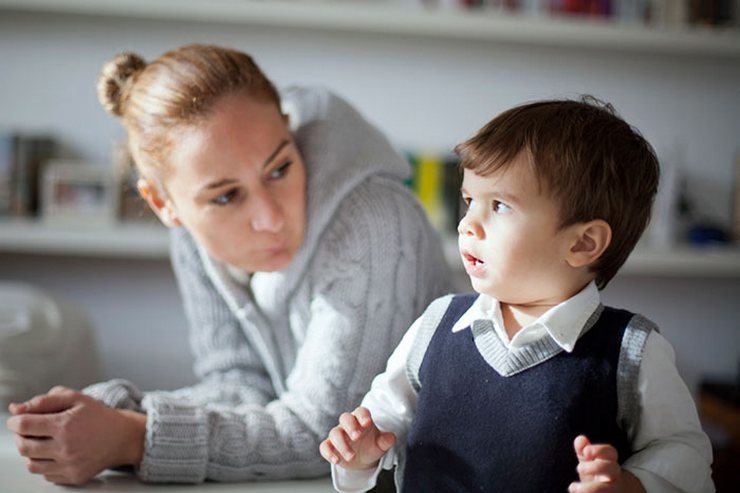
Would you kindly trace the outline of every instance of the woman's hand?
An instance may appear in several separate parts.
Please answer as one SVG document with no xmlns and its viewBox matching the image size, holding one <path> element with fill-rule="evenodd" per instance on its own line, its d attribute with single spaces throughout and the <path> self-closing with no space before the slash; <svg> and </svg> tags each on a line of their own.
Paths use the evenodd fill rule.
<svg viewBox="0 0 740 493">
<path fill-rule="evenodd" d="M 376 467 L 380 459 L 394 444 L 396 440 L 394 433 L 380 431 L 373 421 L 369 411 L 363 407 L 359 407 L 351 413 L 343 413 L 339 420 L 340 424 L 331 430 L 328 438 L 320 444 L 320 452 L 324 459 L 346 469 L 367 469 Z"/>
<path fill-rule="evenodd" d="M 591 444 L 587 437 L 580 435 L 574 440 L 574 447 L 579 462 L 577 469 L 579 476 L 579 481 L 571 484 L 567 490 L 571 493 L 625 493 L 629 492 L 646 493 L 640 482 L 635 476 L 621 468 L 618 462 L 618 452 L 613 446 L 604 444 Z"/>
<path fill-rule="evenodd" d="M 62 387 L 55 387 L 49 393 L 37 396 L 23 403 L 10 405 L 9 409 L 12 415 L 7 422 L 8 429 L 16 434 L 16 445 L 19 452 L 25 459 L 29 472 L 42 475 L 49 481 L 57 484 L 81 485 L 105 469 L 114 466 L 138 464 L 142 458 L 147 416 L 135 412 L 110 408 L 98 401 L 77 391 Z"/>
</svg>

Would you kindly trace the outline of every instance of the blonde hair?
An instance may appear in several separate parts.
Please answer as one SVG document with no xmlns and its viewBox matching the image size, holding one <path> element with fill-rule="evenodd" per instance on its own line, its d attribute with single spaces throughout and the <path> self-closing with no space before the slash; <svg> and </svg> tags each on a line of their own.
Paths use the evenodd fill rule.
<svg viewBox="0 0 740 493">
<path fill-rule="evenodd" d="M 167 52 L 149 63 L 137 54 L 127 52 L 119 54 L 104 64 L 97 82 L 98 98 L 105 110 L 121 119 L 128 132 L 130 149 L 140 173 L 149 180 L 157 180 L 169 171 L 171 165 L 167 158 L 178 129 L 197 124 L 209 116 L 216 103 L 227 96 L 242 92 L 260 101 L 274 103 L 279 110 L 281 100 L 276 89 L 249 55 L 239 51 L 212 45 L 189 44 Z"/>
</svg>

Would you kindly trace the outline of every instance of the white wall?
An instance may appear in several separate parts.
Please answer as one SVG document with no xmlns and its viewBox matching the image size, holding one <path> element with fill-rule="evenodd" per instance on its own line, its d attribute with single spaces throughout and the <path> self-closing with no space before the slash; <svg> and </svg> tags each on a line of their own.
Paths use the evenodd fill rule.
<svg viewBox="0 0 740 493">
<path fill-rule="evenodd" d="M 589 93 L 609 101 L 652 142 L 665 163 L 676 163 L 688 169 L 692 194 L 702 213 L 729 224 L 733 162 L 740 134 L 740 64 L 737 59 L 664 55 L 514 45 L 382 35 L 352 34 L 187 22 L 172 22 L 0 13 L 0 126 L 50 130 L 60 137 L 68 154 L 107 163 L 111 141 L 123 135 L 118 122 L 106 115 L 97 103 L 94 86 L 101 64 L 119 51 L 133 50 L 149 58 L 185 42 L 212 42 L 249 51 L 279 86 L 294 84 L 325 84 L 345 96 L 399 144 L 415 148 L 449 149 L 503 109 L 531 99 Z M 30 280 L 86 305 L 98 325 L 108 376 L 131 376 L 148 388 L 174 386 L 190 380 L 182 313 L 166 262 L 86 261 L 0 254 L 0 277 Z M 641 311 L 664 326 L 664 332 L 676 344 L 680 368 L 693 387 L 702 372 L 733 377 L 740 359 L 740 280 L 627 278 L 618 280 L 606 292 L 606 301 Z"/>
</svg>

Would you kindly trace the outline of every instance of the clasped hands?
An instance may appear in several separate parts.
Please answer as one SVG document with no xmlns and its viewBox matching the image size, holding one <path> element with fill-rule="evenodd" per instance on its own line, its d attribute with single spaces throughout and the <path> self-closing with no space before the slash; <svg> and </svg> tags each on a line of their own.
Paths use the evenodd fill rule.
<svg viewBox="0 0 740 493">
<path fill-rule="evenodd" d="M 363 407 L 359 407 L 351 413 L 343 413 L 339 419 L 339 424 L 331 430 L 328 437 L 320 445 L 320 453 L 325 460 L 347 469 L 371 469 L 377 467 L 380 459 L 397 441 L 393 433 L 380 431 L 375 424 L 369 411 Z M 578 459 L 577 471 L 580 480 L 572 483 L 567 490 L 571 493 L 604 493 L 645 492 L 639 480 L 629 472 L 620 468 L 616 448 L 605 444 L 591 444 L 586 436 L 580 435 L 574 441 L 574 451 Z"/>
<path fill-rule="evenodd" d="M 47 394 L 39 395 L 23 403 L 10 404 L 9 409 L 12 416 L 7 420 L 7 428 L 15 434 L 16 447 L 24 459 L 29 472 L 42 475 L 50 482 L 65 485 L 81 485 L 108 467 L 139 464 L 142 457 L 147 416 L 131 411 L 113 409 L 98 401 L 77 391 L 63 387 L 54 387 Z"/>
</svg>

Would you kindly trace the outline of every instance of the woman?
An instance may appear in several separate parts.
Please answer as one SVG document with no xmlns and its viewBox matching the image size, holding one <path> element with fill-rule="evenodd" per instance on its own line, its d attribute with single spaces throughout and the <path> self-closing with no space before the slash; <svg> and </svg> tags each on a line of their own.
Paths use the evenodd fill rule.
<svg viewBox="0 0 740 493">
<path fill-rule="evenodd" d="M 172 392 L 143 392 L 122 379 L 94 385 L 82 393 L 60 388 L 11 408 L 10 428 L 18 434 L 18 448 L 32 471 L 55 483 L 80 484 L 108 467 L 132 464 L 143 481 L 192 482 L 311 477 L 328 473 L 317 447 L 342 410 L 355 407 L 408 326 L 430 301 L 447 291 L 447 272 L 438 239 L 412 195 L 401 183 L 410 170 L 384 137 L 343 100 L 322 89 L 292 89 L 279 94 L 247 54 L 214 46 L 190 45 L 168 52 L 149 64 L 134 54 L 121 54 L 105 65 L 98 86 L 101 102 L 108 111 L 122 118 L 140 174 L 139 191 L 162 221 L 171 228 L 171 257 L 190 325 L 190 338 L 199 384 Z"/>
</svg>

